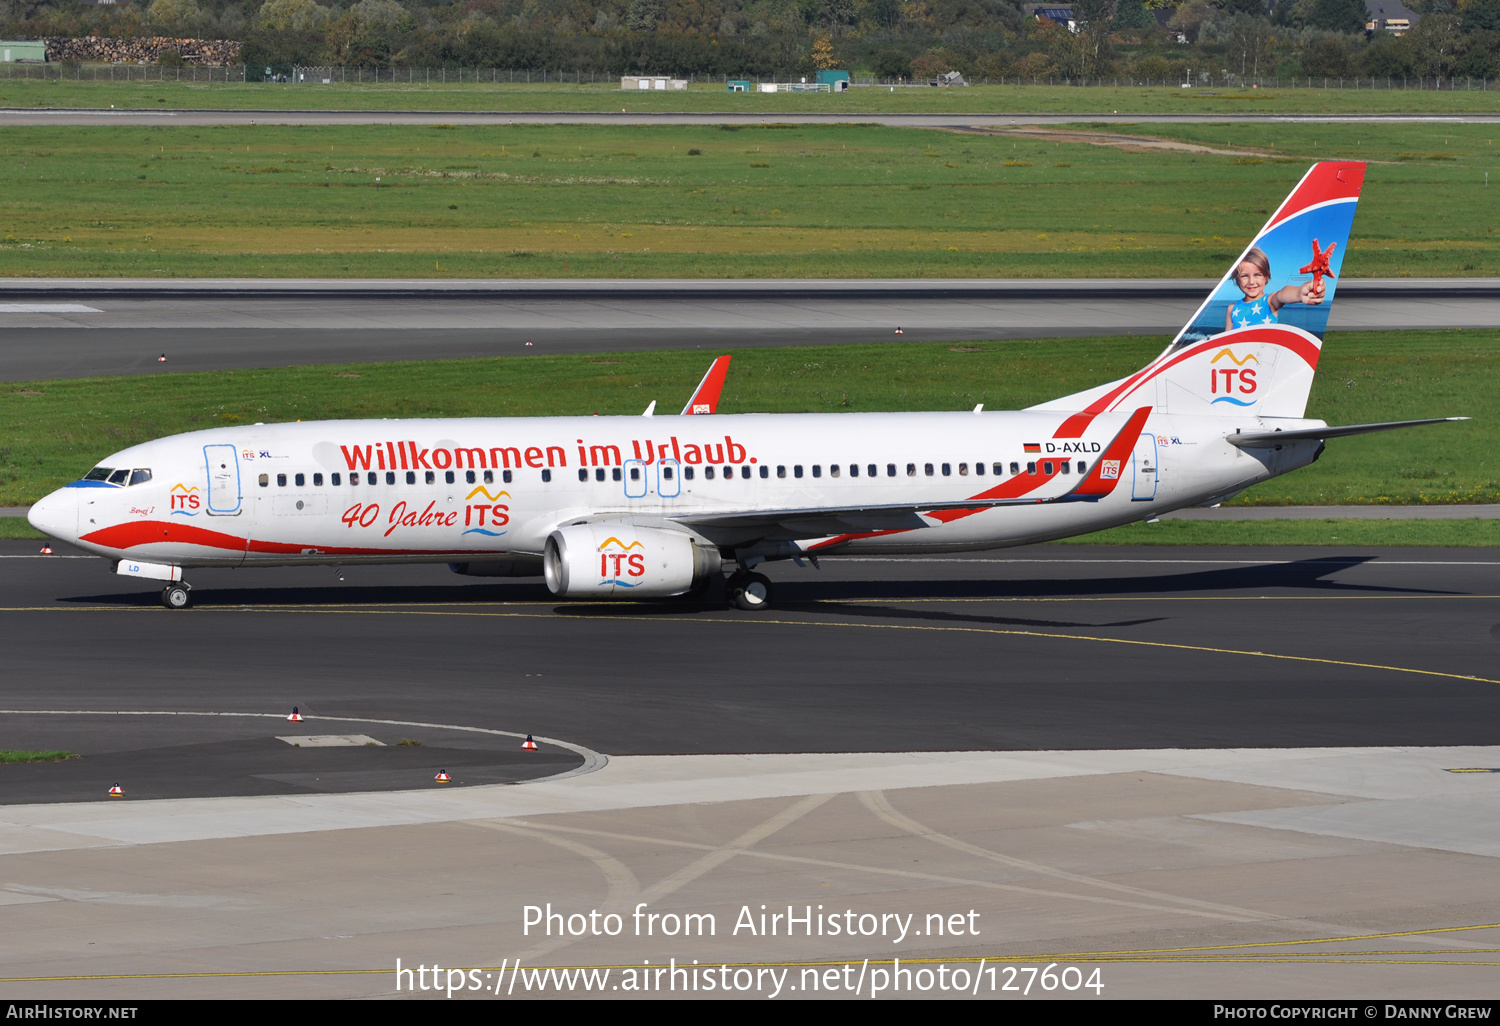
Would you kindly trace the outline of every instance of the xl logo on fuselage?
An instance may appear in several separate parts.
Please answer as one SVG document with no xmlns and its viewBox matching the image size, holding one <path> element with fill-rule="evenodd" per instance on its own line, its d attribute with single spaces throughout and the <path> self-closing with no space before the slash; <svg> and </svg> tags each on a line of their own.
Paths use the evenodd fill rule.
<svg viewBox="0 0 1500 1026">
<path fill-rule="evenodd" d="M 1250 362 L 1260 363 L 1254 352 L 1239 358 L 1230 348 L 1224 348 L 1214 355 L 1211 361 L 1210 374 L 1210 393 L 1219 395 L 1211 403 L 1228 403 L 1239 406 L 1251 406 L 1257 401 L 1240 399 L 1231 394 L 1237 392 L 1243 395 L 1253 394 L 1257 391 L 1256 369 L 1244 365 Z M 1235 365 L 1224 367 L 1215 366 L 1224 359 Z"/>
<path fill-rule="evenodd" d="M 644 577 L 646 570 L 644 553 L 631 551 L 644 547 L 640 541 L 633 541 L 627 545 L 616 537 L 610 536 L 597 548 L 601 559 L 600 568 L 601 580 L 600 585 L 618 585 L 626 587 L 633 587 L 640 583 L 622 579 L 622 569 L 626 577 L 637 578 Z M 618 551 L 609 551 L 613 545 Z"/>
</svg>

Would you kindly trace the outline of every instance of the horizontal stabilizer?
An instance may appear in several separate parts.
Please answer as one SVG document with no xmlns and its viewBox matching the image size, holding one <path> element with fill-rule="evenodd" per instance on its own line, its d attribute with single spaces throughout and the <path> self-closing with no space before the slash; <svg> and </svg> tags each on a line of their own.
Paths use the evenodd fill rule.
<svg viewBox="0 0 1500 1026">
<path fill-rule="evenodd" d="M 1241 448 L 1257 448 L 1297 440 L 1320 439 L 1357 435 L 1438 423 L 1466 421 L 1469 417 L 1447 417 L 1426 419 L 1333 427 L 1329 426 L 1269 432 L 1237 433 L 1226 437 L 1229 442 Z"/>
</svg>

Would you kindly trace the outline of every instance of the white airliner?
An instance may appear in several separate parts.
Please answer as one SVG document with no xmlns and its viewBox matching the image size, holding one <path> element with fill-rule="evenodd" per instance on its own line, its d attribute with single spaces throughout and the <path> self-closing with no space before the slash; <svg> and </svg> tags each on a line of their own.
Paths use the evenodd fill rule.
<svg viewBox="0 0 1500 1026">
<path fill-rule="evenodd" d="M 1328 438 L 1437 420 L 1334 427 L 1303 417 L 1364 172 L 1362 163 L 1315 164 L 1162 355 L 1129 377 L 1019 412 L 716 415 L 714 406 L 729 358 L 718 360 L 680 417 L 566 417 L 302 422 L 219 428 L 172 436 L 125 449 L 33 506 L 28 519 L 40 531 L 109 559 L 118 574 L 166 582 L 161 599 L 171 609 L 190 605 L 186 568 L 444 561 L 457 573 L 478 576 L 542 576 L 558 598 L 625 599 L 700 594 L 733 563 L 727 584 L 731 603 L 749 611 L 771 603 L 771 582 L 753 569 L 763 561 L 843 554 L 956 552 L 1039 542 L 1139 521 L 1179 507 L 1210 504 L 1318 459 Z"/>
</svg>

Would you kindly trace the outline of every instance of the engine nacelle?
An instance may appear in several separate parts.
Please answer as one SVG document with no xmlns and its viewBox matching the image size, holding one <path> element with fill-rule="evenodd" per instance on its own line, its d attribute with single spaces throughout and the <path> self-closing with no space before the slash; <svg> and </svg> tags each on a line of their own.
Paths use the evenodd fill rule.
<svg viewBox="0 0 1500 1026">
<path fill-rule="evenodd" d="M 555 530 L 547 539 L 543 560 L 546 583 L 555 596 L 573 598 L 638 598 L 675 596 L 687 593 L 719 571 L 721 560 L 716 548 L 702 544 L 686 533 L 656 527 L 638 527 L 616 521 L 575 525 Z"/>
</svg>

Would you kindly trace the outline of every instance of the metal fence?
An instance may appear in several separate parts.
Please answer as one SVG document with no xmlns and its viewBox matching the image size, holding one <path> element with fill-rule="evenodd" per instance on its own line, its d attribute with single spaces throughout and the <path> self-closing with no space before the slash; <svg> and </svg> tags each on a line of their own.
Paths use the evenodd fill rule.
<svg viewBox="0 0 1500 1026">
<path fill-rule="evenodd" d="M 0 63 L 0 78 L 13 79 L 104 81 L 236 83 L 255 82 L 310 85 L 340 83 L 455 84 L 602 84 L 618 88 L 619 76 L 608 72 L 549 69 L 453 68 L 363 68 L 245 65 L 223 66 L 139 64 L 96 64 L 59 62 L 42 64 Z M 1342 77 L 1256 77 L 1221 74 L 1216 80 L 1185 83 L 1177 79 L 1139 79 L 1126 76 L 1072 78 L 1063 76 L 982 78 L 969 80 L 974 85 L 1093 87 L 1178 87 L 1186 89 L 1302 89 L 1488 91 L 1490 78 L 1366 76 Z M 868 74 L 854 74 L 851 85 L 856 88 L 931 88 L 925 81 L 905 79 L 878 79 Z M 735 76 L 680 75 L 695 83 L 726 83 Z"/>
</svg>

